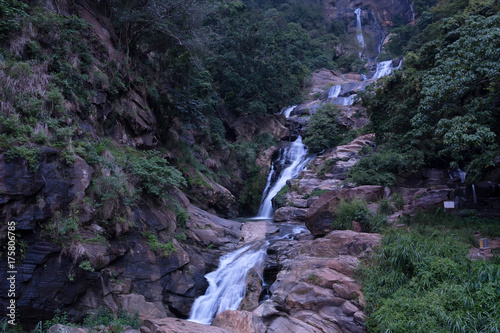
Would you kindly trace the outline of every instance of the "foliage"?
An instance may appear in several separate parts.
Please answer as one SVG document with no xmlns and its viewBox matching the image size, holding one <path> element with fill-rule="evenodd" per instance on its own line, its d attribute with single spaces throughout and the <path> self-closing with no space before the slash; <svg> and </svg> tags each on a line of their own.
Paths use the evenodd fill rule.
<svg viewBox="0 0 500 333">
<path fill-rule="evenodd" d="M 90 328 L 92 332 L 97 331 L 101 325 L 106 327 L 110 327 L 111 332 L 123 332 L 125 327 L 130 326 L 134 329 L 138 330 L 140 326 L 139 315 L 137 311 L 133 316 L 124 310 L 120 310 L 116 316 L 107 308 L 99 307 L 96 311 L 88 313 L 83 322 L 83 326 Z"/>
<path fill-rule="evenodd" d="M 15 0 L 0 0 L 0 39 L 6 37 L 10 33 L 21 28 L 20 20 L 27 15 L 26 10 L 28 5 L 21 1 Z"/>
<path fill-rule="evenodd" d="M 397 152 L 419 157 L 415 161 L 414 170 L 423 164 L 431 165 L 434 161 L 446 160 L 452 168 L 459 166 L 467 172 L 469 181 L 478 180 L 495 165 L 494 157 L 500 153 L 499 142 L 500 127 L 498 123 L 500 108 L 498 103 L 500 92 L 498 83 L 500 79 L 500 65 L 496 56 L 500 51 L 499 36 L 500 20 L 499 5 L 489 1 L 469 3 L 461 1 L 443 2 L 431 9 L 420 20 L 419 32 L 415 35 L 419 42 L 412 45 L 414 51 L 407 53 L 404 63 L 405 72 L 396 74 L 380 82 L 378 87 L 370 87 L 363 95 L 363 104 L 367 109 L 382 153 Z M 358 177 L 367 181 L 390 182 L 376 178 L 368 172 Z M 399 170 L 382 169 L 390 174 L 397 174 Z M 377 162 L 385 162 L 380 157 Z"/>
<path fill-rule="evenodd" d="M 290 187 L 287 185 L 285 185 L 276 195 L 273 199 L 273 205 L 275 209 L 277 209 L 287 205 L 287 198 L 286 194 L 290 191 Z"/>
<path fill-rule="evenodd" d="M 417 151 L 410 151 L 409 153 L 383 152 L 369 156 L 364 157 L 348 171 L 347 180 L 355 183 L 358 185 L 365 185 L 369 184 L 373 185 L 390 186 L 394 183 L 398 174 L 406 174 L 416 171 L 424 163 L 421 154 Z"/>
<path fill-rule="evenodd" d="M 45 225 L 44 232 L 50 236 L 53 240 L 59 242 L 65 246 L 69 245 L 70 242 L 76 237 L 79 227 L 79 223 L 78 210 L 73 205 L 70 212 L 66 214 L 59 211 L 56 211 L 48 224 Z"/>
<path fill-rule="evenodd" d="M 396 209 L 401 210 L 405 204 L 403 195 L 400 193 L 395 193 L 391 195 L 390 199 L 393 203 Z"/>
<path fill-rule="evenodd" d="M 26 160 L 31 171 L 35 171 L 38 169 L 41 155 L 41 151 L 38 147 L 14 146 L 5 153 L 6 160 L 9 161 L 17 157 L 21 157 Z"/>
<path fill-rule="evenodd" d="M 141 179 L 143 188 L 146 192 L 157 196 L 162 197 L 173 187 L 186 186 L 186 182 L 181 172 L 173 167 L 168 165 L 167 161 L 162 157 L 158 151 L 147 151 L 144 157 L 140 156 L 132 156 L 130 159 L 129 167 L 132 173 Z"/>
<path fill-rule="evenodd" d="M 160 242 L 157 236 L 149 231 L 145 231 L 144 233 L 143 231 L 143 236 L 147 239 L 148 243 L 148 244 L 153 251 L 157 253 L 163 257 L 167 257 L 176 252 L 177 252 L 177 248 L 176 248 L 174 243 L 171 240 L 166 243 Z"/>
<path fill-rule="evenodd" d="M 342 136 L 346 131 L 339 126 L 338 116 L 339 118 L 339 109 L 333 104 L 328 103 L 319 108 L 311 117 L 306 128 L 306 133 L 304 137 L 304 144 L 306 144 L 311 152 L 316 153 L 328 148 L 336 147 L 342 140 Z"/>
<path fill-rule="evenodd" d="M 334 212 L 332 227 L 335 230 L 352 230 L 352 220 L 360 223 L 363 232 L 380 232 L 386 223 L 385 218 L 381 215 L 374 214 L 368 207 L 366 202 L 358 199 L 353 199 L 348 201 L 342 200 L 338 205 Z"/>
<path fill-rule="evenodd" d="M 470 244 L 471 226 L 487 229 L 493 224 L 498 228 L 498 221 L 480 220 L 476 218 L 463 218 L 447 215 L 440 211 L 433 214 L 420 215 L 411 220 L 412 231 L 388 230 L 383 237 L 381 246 L 359 272 L 363 279 L 364 293 L 366 297 L 368 318 L 366 322 L 368 330 L 375 332 L 402 332 L 406 331 L 427 332 L 462 332 L 483 331 L 492 332 L 496 330 L 495 326 L 499 321 L 497 305 L 500 300 L 500 266 L 494 262 L 472 261 L 466 258 Z"/>
<path fill-rule="evenodd" d="M 65 312 L 61 312 L 61 310 L 56 308 L 55 312 L 54 317 L 50 320 L 45 321 L 42 326 L 44 332 L 47 332 L 49 328 L 55 325 L 59 324 L 67 326 L 75 326 L 74 324 L 68 321 L 68 314 Z"/>
</svg>

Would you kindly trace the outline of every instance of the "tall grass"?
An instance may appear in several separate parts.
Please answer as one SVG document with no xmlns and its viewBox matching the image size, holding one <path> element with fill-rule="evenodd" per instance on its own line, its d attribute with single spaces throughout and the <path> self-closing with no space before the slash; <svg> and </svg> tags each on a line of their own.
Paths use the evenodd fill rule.
<svg viewBox="0 0 500 333">
<path fill-rule="evenodd" d="M 432 214 L 419 214 L 409 221 L 411 230 L 387 230 L 383 238 L 381 247 L 376 250 L 369 261 L 365 262 L 358 272 L 363 281 L 363 287 L 367 302 L 366 312 L 368 316 L 366 323 L 368 331 L 372 332 L 497 332 L 500 321 L 500 261 L 473 261 L 467 258 L 468 249 L 472 246 L 473 231 L 488 230 L 500 236 L 500 221 L 480 219 L 474 216 L 464 217 L 452 216 L 439 211 Z"/>
</svg>

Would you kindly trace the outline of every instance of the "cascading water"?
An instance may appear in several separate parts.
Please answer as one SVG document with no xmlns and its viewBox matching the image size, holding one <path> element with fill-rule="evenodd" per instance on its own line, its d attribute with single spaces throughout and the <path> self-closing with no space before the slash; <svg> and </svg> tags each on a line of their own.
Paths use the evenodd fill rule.
<svg viewBox="0 0 500 333">
<path fill-rule="evenodd" d="M 284 167 L 283 168 L 276 182 L 271 186 L 272 177 L 268 177 L 268 179 L 259 210 L 258 217 L 261 218 L 269 219 L 273 217 L 273 213 L 272 200 L 281 189 L 286 185 L 286 181 L 299 175 L 306 165 L 309 160 L 306 146 L 302 142 L 302 137 L 298 136 L 296 140 L 290 144 L 290 146 L 284 149 L 281 157 L 273 163 L 273 169 L 277 168 L 274 164 Z"/>
<path fill-rule="evenodd" d="M 357 38 L 360 45 L 362 49 L 365 49 L 366 45 L 365 44 L 364 38 L 362 33 L 361 16 L 361 8 L 357 8 L 354 12 L 355 12 L 357 19 L 356 24 L 357 34 Z M 363 51 L 359 52 L 359 56 L 361 59 L 362 52 Z"/>
<path fill-rule="evenodd" d="M 270 242 L 282 239 L 293 239 L 294 236 L 304 231 L 306 227 L 300 226 L 296 226 L 290 231 L 285 231 L 280 234 L 271 236 L 268 240 L 263 240 L 252 242 L 233 252 L 227 254 L 221 257 L 218 269 L 204 276 L 210 284 L 204 296 L 197 297 L 191 309 L 189 321 L 210 325 L 216 315 L 226 310 L 237 310 L 245 295 L 246 291 L 246 278 L 249 271 L 253 268 L 263 265 L 265 258 L 267 246 Z M 266 287 L 263 282 L 263 287 Z"/>
<path fill-rule="evenodd" d="M 267 241 L 261 240 L 245 246 L 235 251 L 222 256 L 217 270 L 204 276 L 210 284 L 204 296 L 197 297 L 191 309 L 189 321 L 210 325 L 216 315 L 226 310 L 236 310 L 246 294 L 246 278 L 250 269 L 263 264 L 266 252 Z"/>
<path fill-rule="evenodd" d="M 282 110 L 279 114 L 284 114 L 286 118 L 288 118 L 293 110 L 298 106 L 296 105 L 292 105 L 294 106 L 290 106 Z"/>
<path fill-rule="evenodd" d="M 333 103 L 337 105 L 341 105 L 346 106 L 354 104 L 354 99 L 356 95 L 355 93 L 354 95 L 353 95 L 346 97 L 339 97 L 334 100 Z"/>
<path fill-rule="evenodd" d="M 341 85 L 337 85 L 330 87 L 330 88 L 328 92 L 328 99 L 337 98 L 339 95 L 341 91 Z"/>
<path fill-rule="evenodd" d="M 391 74 L 393 69 L 392 60 L 388 60 L 390 61 L 384 61 L 377 64 L 377 68 L 375 73 L 372 78 L 373 79 L 377 79 L 387 75 Z"/>
</svg>

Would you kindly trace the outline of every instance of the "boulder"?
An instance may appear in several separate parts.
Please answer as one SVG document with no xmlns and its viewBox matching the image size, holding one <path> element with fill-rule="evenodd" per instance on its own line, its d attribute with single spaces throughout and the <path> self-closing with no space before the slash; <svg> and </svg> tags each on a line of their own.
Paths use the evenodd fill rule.
<svg viewBox="0 0 500 333">
<path fill-rule="evenodd" d="M 289 206 L 285 206 L 280 208 L 275 211 L 274 218 L 275 221 L 278 222 L 300 221 L 304 221 L 306 217 L 306 215 L 307 209 L 303 208 L 298 208 Z"/>
<path fill-rule="evenodd" d="M 184 333 L 198 333 L 202 332 L 207 333 L 231 333 L 231 331 L 222 328 L 204 325 L 176 318 L 172 318 L 154 319 L 146 318 L 144 321 L 144 326 L 150 330 L 150 333 L 171 333 L 175 332 Z"/>
<path fill-rule="evenodd" d="M 263 333 L 267 331 L 265 326 L 259 317 L 252 313 L 247 311 L 241 311 L 227 310 L 219 314 L 218 314 L 212 323 L 212 326 L 219 327 L 227 330 L 234 333 Z"/>
</svg>

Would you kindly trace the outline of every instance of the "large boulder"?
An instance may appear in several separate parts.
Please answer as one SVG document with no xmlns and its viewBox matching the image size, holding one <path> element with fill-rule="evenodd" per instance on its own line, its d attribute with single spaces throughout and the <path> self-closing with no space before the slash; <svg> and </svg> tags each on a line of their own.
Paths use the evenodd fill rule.
<svg viewBox="0 0 500 333">
<path fill-rule="evenodd" d="M 176 332 L 183 333 L 198 333 L 202 332 L 207 333 L 231 333 L 231 331 L 222 328 L 204 325 L 176 318 L 151 319 L 147 318 L 149 319 L 144 320 L 144 326 L 150 330 L 150 333 L 172 333 Z"/>
<path fill-rule="evenodd" d="M 262 333 L 266 332 L 266 328 L 259 317 L 252 313 L 247 311 L 241 311 L 227 310 L 219 314 L 218 314 L 212 323 L 212 326 L 219 327 L 227 330 L 234 333 Z"/>
</svg>

